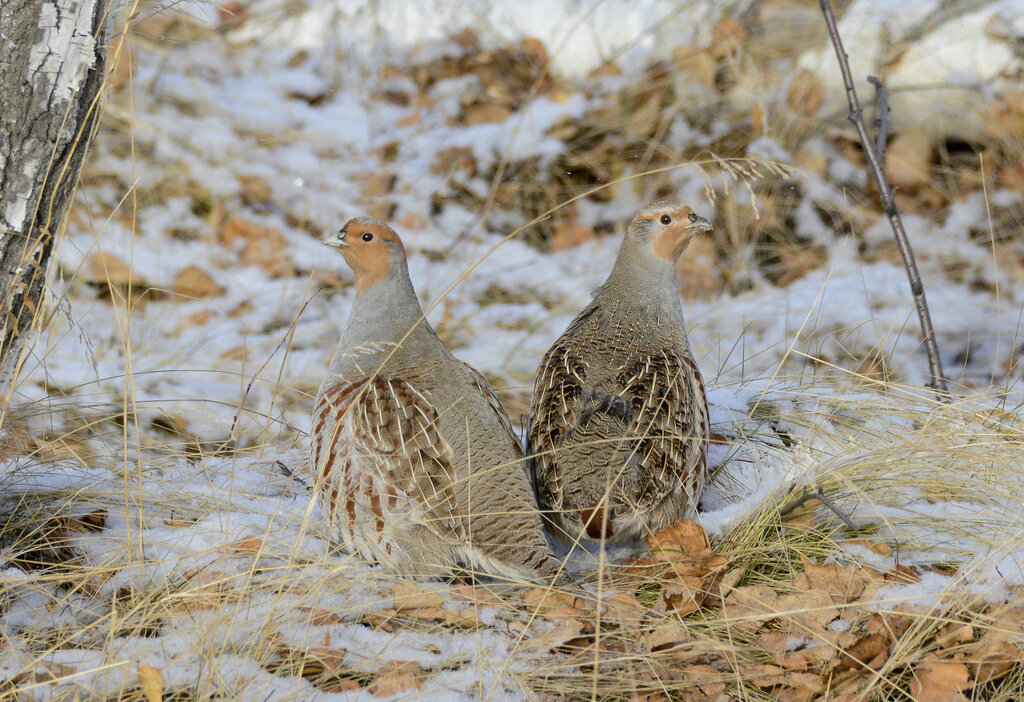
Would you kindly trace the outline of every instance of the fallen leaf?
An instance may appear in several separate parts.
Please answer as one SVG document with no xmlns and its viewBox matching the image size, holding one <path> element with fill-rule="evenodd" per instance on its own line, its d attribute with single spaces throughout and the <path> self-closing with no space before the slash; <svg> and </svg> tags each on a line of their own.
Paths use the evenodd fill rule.
<svg viewBox="0 0 1024 702">
<path fill-rule="evenodd" d="M 886 635 L 892 640 L 899 639 L 914 622 L 914 618 L 908 615 L 900 613 L 888 613 L 886 614 L 873 614 L 870 619 L 868 626 L 868 633 L 881 633 Z"/>
<path fill-rule="evenodd" d="M 981 685 L 1004 676 L 1016 665 L 1024 661 L 1024 652 L 1021 648 L 1007 640 L 1007 633 L 1000 631 L 990 630 L 981 637 L 977 644 L 971 647 L 965 658 L 965 662 L 969 665 L 976 684 Z"/>
<path fill-rule="evenodd" d="M 447 612 L 443 607 L 437 606 L 429 607 L 407 608 L 400 609 L 398 614 L 403 617 L 438 622 L 442 622 L 446 620 L 447 616 Z"/>
<path fill-rule="evenodd" d="M 397 180 L 397 176 L 391 172 L 385 171 L 374 171 L 361 178 L 362 184 L 362 194 L 366 197 L 377 197 L 386 195 L 392 191 Z"/>
<path fill-rule="evenodd" d="M 292 273 L 292 268 L 285 253 L 288 241 L 279 229 L 259 225 L 241 218 L 232 218 L 225 223 L 219 234 L 220 243 L 239 252 L 240 262 L 246 265 L 255 265 L 262 268 L 273 277 L 280 277 Z"/>
<path fill-rule="evenodd" d="M 706 89 L 713 90 L 715 86 L 717 67 L 715 59 L 710 50 L 700 50 L 690 46 L 673 48 L 672 59 L 676 66 L 695 80 Z"/>
<path fill-rule="evenodd" d="M 706 596 L 706 592 L 701 589 L 702 582 L 700 578 L 682 576 L 663 584 L 661 594 L 666 611 L 674 612 L 682 618 L 698 610 Z"/>
<path fill-rule="evenodd" d="M 736 567 L 719 575 L 708 589 L 710 604 L 716 605 L 720 605 L 722 600 L 726 598 L 738 584 L 746 573 L 746 567 Z"/>
<path fill-rule="evenodd" d="M 812 117 L 819 111 L 824 103 L 825 91 L 823 83 L 811 72 L 802 68 L 791 80 L 787 89 L 787 103 L 792 110 L 798 114 L 807 117 Z"/>
<path fill-rule="evenodd" d="M 911 189 L 928 183 L 931 179 L 929 167 L 932 153 L 932 137 L 922 128 L 909 128 L 901 131 L 887 148 L 885 155 L 885 168 L 892 185 L 900 188 Z"/>
<path fill-rule="evenodd" d="M 686 255 L 681 256 L 676 266 L 677 277 L 682 295 L 687 299 L 706 299 L 720 292 L 724 285 L 724 277 L 719 273 L 715 262 L 718 256 L 715 242 L 709 237 L 700 237 L 693 239 L 687 249 Z"/>
<path fill-rule="evenodd" d="M 314 267 L 311 272 L 312 278 L 326 286 L 333 289 L 340 289 L 345 287 L 349 284 L 334 271 L 326 268 Z"/>
<path fill-rule="evenodd" d="M 432 174 L 447 176 L 458 170 L 465 172 L 468 177 L 476 176 L 477 164 L 474 152 L 471 147 L 450 146 L 438 152 L 430 168 Z"/>
<path fill-rule="evenodd" d="M 446 624 L 456 627 L 468 629 L 483 627 L 484 623 L 474 609 L 466 608 L 454 610 L 438 606 L 430 606 L 415 608 L 401 608 L 396 615 L 402 617 Z"/>
<path fill-rule="evenodd" d="M 383 609 L 370 612 L 366 612 L 361 619 L 367 625 L 376 630 L 388 633 L 393 633 L 394 629 L 394 619 L 398 616 L 398 612 L 393 609 Z"/>
<path fill-rule="evenodd" d="M 271 200 L 272 194 L 272 190 L 267 179 L 265 177 L 257 175 L 241 175 L 238 179 L 241 186 L 241 193 L 243 201 L 249 204 L 267 202 Z"/>
<path fill-rule="evenodd" d="M 828 260 L 828 251 L 824 246 L 813 244 L 805 244 L 797 246 L 783 246 L 778 248 L 779 267 L 780 271 L 775 279 L 775 283 L 780 286 L 784 286 L 803 277 L 807 273 L 819 267 Z"/>
<path fill-rule="evenodd" d="M 703 697 L 698 699 L 707 700 L 720 700 L 725 694 L 725 675 L 711 665 L 702 665 L 691 665 L 681 670 L 681 678 L 696 686 Z"/>
<path fill-rule="evenodd" d="M 694 640 L 688 629 L 679 620 L 671 619 L 659 624 L 646 636 L 647 647 L 653 652 L 670 649 Z"/>
<path fill-rule="evenodd" d="M 522 48 L 527 54 L 531 56 L 536 66 L 543 67 L 547 65 L 549 61 L 549 56 L 543 41 L 534 37 L 526 37 L 521 40 L 520 44 Z"/>
<path fill-rule="evenodd" d="M 743 680 L 762 688 L 773 687 L 784 684 L 786 671 L 778 666 L 769 664 L 751 663 L 747 663 L 739 665 L 739 672 Z"/>
<path fill-rule="evenodd" d="M 788 652 L 780 652 L 775 655 L 775 663 L 781 667 L 791 671 L 812 671 L 818 676 L 836 655 L 836 651 L 832 646 L 821 645 Z"/>
<path fill-rule="evenodd" d="M 868 581 L 868 576 L 853 565 L 841 567 L 837 565 L 820 565 L 804 560 L 804 571 L 794 578 L 794 587 L 799 590 L 810 591 L 817 591 L 827 593 L 836 604 L 846 604 L 852 602 L 858 598 L 864 590 Z"/>
<path fill-rule="evenodd" d="M 152 666 L 138 662 L 137 665 L 137 673 L 140 687 L 145 698 L 146 702 L 161 702 L 164 684 L 160 670 Z"/>
<path fill-rule="evenodd" d="M 544 613 L 549 610 L 565 608 L 572 608 L 577 606 L 577 597 L 569 593 L 561 592 L 542 587 L 534 587 L 522 593 L 522 599 L 528 610 L 532 613 Z"/>
<path fill-rule="evenodd" d="M 101 531 L 105 528 L 107 513 L 107 509 L 98 509 L 84 515 L 72 517 L 68 520 L 67 528 L 71 531 L 85 533 L 89 532 L 94 533 Z"/>
<path fill-rule="evenodd" d="M 403 230 L 420 230 L 425 228 L 427 224 L 426 219 L 419 215 L 414 213 L 408 213 L 400 218 L 397 223 Z"/>
<path fill-rule="evenodd" d="M 424 588 L 414 583 L 404 581 L 395 583 L 391 591 L 395 609 L 401 612 L 406 610 L 434 608 L 440 609 L 444 602 L 442 595 L 436 591 Z"/>
<path fill-rule="evenodd" d="M 181 270 L 174 278 L 173 287 L 173 292 L 184 297 L 195 298 L 204 298 L 222 294 L 225 289 L 216 284 L 212 277 L 202 269 L 195 265 L 189 265 Z"/>
<path fill-rule="evenodd" d="M 452 626 L 464 629 L 484 628 L 485 624 L 475 609 L 471 608 L 464 608 L 456 610 L 445 609 L 446 614 L 444 622 Z"/>
<path fill-rule="evenodd" d="M 508 106 L 490 102 L 476 102 L 465 108 L 462 114 L 461 119 L 462 123 L 469 126 L 489 123 L 504 122 L 512 115 L 512 111 Z"/>
<path fill-rule="evenodd" d="M 386 664 L 386 670 L 377 676 L 367 687 L 368 692 L 376 696 L 392 696 L 410 690 L 420 690 L 427 679 L 427 674 L 419 664 L 412 662 L 398 662 Z"/>
<path fill-rule="evenodd" d="M 643 139 L 655 135 L 665 118 L 665 114 L 661 104 L 663 96 L 660 92 L 655 92 L 649 96 L 640 104 L 636 106 L 625 115 L 624 132 L 633 139 Z"/>
<path fill-rule="evenodd" d="M 715 58 L 720 58 L 737 52 L 748 38 L 749 32 L 745 26 L 736 20 L 726 16 L 714 30 L 714 38 L 709 49 Z"/>
<path fill-rule="evenodd" d="M 588 227 L 578 224 L 562 224 L 554 229 L 551 239 L 551 247 L 553 251 L 560 251 L 570 248 L 574 248 L 594 238 L 593 231 Z"/>
<path fill-rule="evenodd" d="M 138 286 L 141 282 L 140 277 L 134 273 L 129 265 L 116 255 L 105 252 L 99 252 L 90 257 L 85 267 L 85 271 L 88 281 L 121 285 L 133 284 Z"/>
<path fill-rule="evenodd" d="M 825 591 L 811 591 L 790 594 L 780 597 L 775 605 L 779 613 L 779 618 L 785 628 L 789 624 L 788 629 L 794 634 L 822 640 L 826 638 L 826 626 L 840 615 L 840 610 L 833 602 L 834 598 Z"/>
<path fill-rule="evenodd" d="M 807 673 L 788 672 L 784 680 L 784 687 L 777 692 L 780 702 L 804 702 L 822 693 L 826 689 L 819 675 Z"/>
<path fill-rule="evenodd" d="M 794 165 L 798 168 L 812 173 L 824 178 L 827 172 L 828 163 L 826 155 L 819 149 L 806 144 L 800 147 L 794 157 Z"/>
<path fill-rule="evenodd" d="M 335 611 L 306 606 L 297 608 L 301 611 L 309 614 L 308 623 L 312 626 L 324 626 L 343 623 L 347 620 Z"/>
<path fill-rule="evenodd" d="M 579 636 L 583 628 L 583 622 L 578 620 L 563 620 L 552 629 L 535 635 L 524 643 L 524 648 L 533 652 L 549 651 L 563 645 L 568 641 Z"/>
<path fill-rule="evenodd" d="M 915 583 L 920 582 L 921 578 L 919 569 L 913 566 L 906 566 L 897 564 L 884 575 L 884 580 L 899 583 Z"/>
<path fill-rule="evenodd" d="M 951 622 L 943 627 L 940 634 L 936 639 L 936 645 L 943 648 L 973 641 L 974 637 L 974 628 L 970 624 L 959 622 Z"/>
<path fill-rule="evenodd" d="M 382 221 L 388 221 L 392 219 L 398 205 L 392 200 L 384 198 L 376 198 L 368 201 L 363 201 L 369 216 Z"/>
<path fill-rule="evenodd" d="M 483 587 L 475 587 L 471 585 L 463 584 L 454 585 L 448 593 L 454 598 L 471 602 L 475 605 L 502 609 L 506 609 L 510 607 L 509 603 L 497 594 Z"/>
<path fill-rule="evenodd" d="M 553 608 L 546 608 L 543 613 L 546 618 L 554 620 L 558 619 L 573 618 L 584 619 L 588 616 L 588 611 L 575 607 L 555 607 Z"/>
<path fill-rule="evenodd" d="M 725 569 L 728 564 L 725 558 L 711 551 L 705 531 L 693 519 L 686 519 L 669 526 L 655 534 L 647 537 L 647 544 L 653 556 L 670 564 L 670 571 L 678 576 L 691 576 L 703 578 Z"/>
<path fill-rule="evenodd" d="M 259 553 L 263 547 L 263 540 L 255 536 L 250 536 L 231 543 L 230 548 L 234 553 L 242 555 L 253 555 Z"/>
<path fill-rule="evenodd" d="M 748 638 L 769 621 L 778 617 L 778 596 L 770 587 L 763 585 L 753 585 L 735 588 L 725 600 L 723 608 L 723 617 L 728 623 L 732 634 L 741 638 Z"/>
<path fill-rule="evenodd" d="M 643 623 L 649 610 L 631 593 L 619 592 L 604 596 L 601 600 L 601 617 L 613 623 L 626 630 L 635 630 Z"/>
<path fill-rule="evenodd" d="M 653 553 L 663 550 L 672 551 L 679 551 L 692 556 L 709 548 L 710 544 L 704 529 L 692 519 L 687 519 L 675 523 L 646 538 L 648 547 Z"/>
<path fill-rule="evenodd" d="M 835 664 L 832 669 L 832 673 L 839 673 L 849 670 L 859 670 L 865 668 L 876 669 L 882 665 L 888 657 L 890 638 L 886 633 L 879 632 L 865 635 L 858 640 L 851 646 L 843 651 L 841 655 L 835 659 Z"/>
<path fill-rule="evenodd" d="M 866 548 L 876 554 L 888 557 L 892 554 L 892 549 L 888 544 L 868 539 L 850 539 L 843 542 L 844 545 L 858 545 Z"/>
<path fill-rule="evenodd" d="M 1009 140 L 1018 139 L 1024 136 L 1024 109 L 1021 108 L 1021 104 L 1024 100 L 1024 93 L 1018 92 L 1004 95 L 989 102 L 987 113 L 986 130 L 989 135 L 998 139 Z"/>
<path fill-rule="evenodd" d="M 936 661 L 921 663 L 914 672 L 914 676 L 910 683 L 910 696 L 917 702 L 958 702 L 967 698 L 961 692 L 970 686 L 968 669 L 963 663 L 948 661 Z"/>
</svg>

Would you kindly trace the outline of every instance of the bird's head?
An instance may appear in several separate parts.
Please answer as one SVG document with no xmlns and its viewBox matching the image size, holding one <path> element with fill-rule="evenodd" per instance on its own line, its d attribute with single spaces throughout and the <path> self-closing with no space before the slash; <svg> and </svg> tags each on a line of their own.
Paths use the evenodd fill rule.
<svg viewBox="0 0 1024 702">
<path fill-rule="evenodd" d="M 674 265 L 696 233 L 710 231 L 712 226 L 709 220 L 695 214 L 690 207 L 674 201 L 661 201 L 649 205 L 641 210 L 630 225 L 628 236 L 632 238 L 639 244 L 649 247 L 656 257 Z"/>
<path fill-rule="evenodd" d="M 326 245 L 338 248 L 348 264 L 356 274 L 356 290 L 358 294 L 391 275 L 399 266 L 404 266 L 405 258 L 404 245 L 395 231 L 385 223 L 370 217 L 358 217 L 348 221 L 339 231 L 326 237 L 322 242 Z"/>
</svg>

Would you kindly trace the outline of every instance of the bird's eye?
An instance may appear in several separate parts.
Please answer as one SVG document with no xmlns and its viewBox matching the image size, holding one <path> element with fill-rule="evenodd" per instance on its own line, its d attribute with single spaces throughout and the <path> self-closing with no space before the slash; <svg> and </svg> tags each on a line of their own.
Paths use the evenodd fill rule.
<svg viewBox="0 0 1024 702">
<path fill-rule="evenodd" d="M 374 237 L 372 233 L 368 232 L 364 232 L 361 237 L 363 241 L 367 242 L 372 241 Z"/>
<path fill-rule="evenodd" d="M 662 225 L 667 225 L 672 223 L 672 217 L 666 214 L 661 216 L 660 221 Z"/>
</svg>

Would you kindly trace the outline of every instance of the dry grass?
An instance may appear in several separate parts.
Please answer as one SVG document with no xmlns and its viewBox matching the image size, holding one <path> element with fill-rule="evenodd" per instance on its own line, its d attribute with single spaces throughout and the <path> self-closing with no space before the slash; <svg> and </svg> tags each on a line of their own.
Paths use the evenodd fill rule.
<svg viewBox="0 0 1024 702">
<path fill-rule="evenodd" d="M 122 372 L 111 382 L 51 389 L 57 399 L 25 405 L 4 425 L 0 533 L 0 699 L 307 699 L 318 690 L 430 697 L 451 689 L 484 698 L 637 699 L 927 699 L 932 685 L 959 685 L 967 699 L 1012 700 L 1024 697 L 1020 563 L 1024 537 L 1019 464 L 1024 442 L 1022 411 L 989 389 L 941 406 L 888 372 L 883 347 L 897 331 L 880 332 L 876 347 L 838 355 L 785 353 L 774 372 L 735 388 L 751 400 L 732 424 L 715 428 L 729 449 L 717 486 L 719 511 L 738 505 L 704 551 L 687 542 L 630 565 L 614 564 L 563 590 L 517 585 L 418 584 L 391 577 L 333 550 L 314 515 L 299 467 L 305 464 L 304 439 L 286 417 L 309 406 L 314 382 L 286 373 L 278 344 L 289 351 L 317 337 L 314 329 L 294 334 L 301 306 L 283 310 L 256 341 L 239 340 L 234 366 L 221 357 L 188 359 L 239 390 L 225 421 L 222 398 L 153 398 L 135 387 L 146 374 L 133 372 L 132 311 L 154 295 L 128 281 L 93 280 L 83 271 L 66 271 L 68 291 L 102 285 L 120 334 Z M 802 113 L 807 95 L 765 96 L 760 117 L 726 98 L 734 86 L 767 81 L 750 66 L 793 56 L 793 46 L 771 43 L 771 34 L 724 54 L 703 46 L 651 67 L 641 82 L 598 94 L 598 105 L 580 124 L 557 127 L 566 154 L 542 169 L 536 161 L 487 164 L 479 175 L 491 185 L 487 193 L 462 188 L 454 165 L 434 204 L 460 204 L 510 231 L 525 224 L 532 243 L 548 248 L 559 225 L 574 223 L 574 199 L 594 203 L 669 193 L 680 169 L 700 170 L 717 213 L 710 286 L 693 295 L 711 297 L 742 291 L 761 280 L 787 285 L 828 262 L 823 245 L 796 234 L 797 209 L 805 198 L 793 170 L 821 168 L 807 142 L 819 137 L 838 159 L 858 167 L 857 148 L 836 121 Z M 109 184 L 122 198 L 90 226 L 98 243 L 110 221 L 132 227 L 139 211 L 174 197 L 187 197 L 205 229 L 175 231 L 174 237 L 197 238 L 264 203 L 251 187 L 240 203 L 214 196 L 204 185 L 167 172 L 137 191 L 126 174 L 93 171 L 84 176 L 91 188 Z M 1024 155 L 1019 138 L 1010 134 L 965 149 L 992 155 L 983 172 L 952 143 L 939 143 L 928 163 L 933 179 L 903 190 L 907 211 L 932 214 L 1005 178 Z M 152 166 L 150 154 L 135 151 L 135 132 L 146 120 L 131 110 L 130 75 L 121 63 L 105 128 L 112 151 Z M 876 216 L 868 189 L 843 183 L 844 206 L 817 201 L 813 211 L 833 229 L 858 235 Z M 210 41 L 214 31 L 144 12 L 136 42 Z M 514 67 L 509 107 L 561 86 L 515 51 L 500 56 Z M 679 111 L 698 129 L 716 120 L 730 125 L 711 146 L 682 150 L 667 143 L 668 117 Z M 1021 245 L 1020 212 L 996 207 L 991 230 L 971 234 L 996 256 Z M 706 104 L 685 93 L 677 75 L 695 69 L 692 57 L 707 52 L 713 71 Z M 787 511 L 802 486 L 817 486 L 858 524 L 850 531 L 817 502 Z M 771 124 L 794 164 L 750 153 L 760 119 Z M 793 362 L 831 372 L 828 390 L 787 375 Z M 470 319 L 445 317 L 441 335 L 454 343 L 477 332 Z M 429 92 L 430 66 L 400 66 Z M 864 261 L 892 258 L 891 249 L 864 242 Z M 197 418 L 232 426 L 212 434 L 195 428 Z M 297 236 L 317 227 L 286 211 Z M 446 70 L 485 74 L 470 61 Z M 591 235 L 619 227 L 617 222 L 597 222 Z M 520 388 L 510 394 L 521 411 L 528 400 Z M 996 383 L 1020 371 L 1010 363 Z M 89 347 L 105 361 L 113 352 Z"/>
<path fill-rule="evenodd" d="M 5 632 L 4 644 L 18 649 L 22 668 L 7 671 L 6 688 L 19 696 L 135 695 L 137 661 L 168 671 L 162 690 L 176 699 L 251 698 L 302 699 L 312 690 L 431 690 L 448 676 L 476 679 L 478 695 L 500 698 L 516 690 L 570 698 L 622 699 L 660 694 L 672 699 L 715 699 L 721 693 L 744 699 L 853 694 L 852 699 L 891 699 L 931 680 L 937 665 L 964 666 L 974 699 L 1015 699 L 1024 681 L 1019 644 L 1024 631 L 1019 582 L 1000 559 L 1024 547 L 1024 516 L 1013 508 L 1022 486 L 1017 468 L 1024 438 L 1019 415 L 992 411 L 991 398 L 976 397 L 939 407 L 888 386 L 880 393 L 770 395 L 775 426 L 808 427 L 789 447 L 760 430 L 741 430 L 731 442 L 738 452 L 756 452 L 775 486 L 702 555 L 684 538 L 650 558 L 584 577 L 584 584 L 563 589 L 449 584 L 419 585 L 369 569 L 319 541 L 320 526 L 308 520 L 306 488 L 269 459 L 259 461 L 249 452 L 174 469 L 174 459 L 147 459 L 146 472 L 163 471 L 125 504 L 115 475 L 80 490 L 24 490 L 3 501 L 4 607 L 18 613 Z M 778 471 L 789 466 L 796 485 L 819 485 L 859 526 L 850 532 L 816 502 L 790 513 L 791 493 Z M 212 493 L 206 481 L 232 464 L 243 487 Z M 879 661 L 855 660 L 871 644 L 886 652 Z M 22 480 L 46 475 L 36 466 L 21 470 Z M 87 469 L 71 460 L 48 470 Z M 902 589 L 898 586 L 930 579 L 937 585 Z"/>
</svg>

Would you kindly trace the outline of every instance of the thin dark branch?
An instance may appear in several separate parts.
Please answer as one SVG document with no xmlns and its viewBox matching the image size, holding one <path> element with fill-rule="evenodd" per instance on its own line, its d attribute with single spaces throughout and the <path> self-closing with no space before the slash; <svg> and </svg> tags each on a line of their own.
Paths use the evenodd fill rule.
<svg viewBox="0 0 1024 702">
<path fill-rule="evenodd" d="M 876 137 L 876 156 L 880 164 L 884 164 L 884 156 L 888 133 L 889 113 L 890 109 L 888 104 L 886 91 L 880 79 L 875 76 L 868 76 L 867 80 L 875 87 L 877 105 L 878 103 L 879 116 L 876 123 L 878 130 Z"/>
<path fill-rule="evenodd" d="M 850 530 L 855 530 L 857 527 L 850 517 L 837 507 L 833 501 L 825 495 L 824 490 L 819 487 L 812 492 L 804 485 L 801 495 L 787 505 L 781 510 L 780 515 L 784 516 L 794 511 L 808 502 L 812 500 L 817 500 L 821 502 L 823 506 L 829 510 L 839 518 Z"/>
<path fill-rule="evenodd" d="M 907 273 L 917 312 L 928 357 L 930 376 L 929 386 L 940 401 L 949 402 L 949 396 L 923 286 L 909 241 L 897 208 L 893 200 L 893 193 L 884 169 L 882 160 L 874 147 L 863 118 L 863 112 L 856 94 L 847 56 L 842 44 L 830 0 L 819 0 L 831 41 L 835 49 L 849 104 L 849 119 L 855 126 L 871 170 L 877 184 L 885 213 L 889 220 Z"/>
<path fill-rule="evenodd" d="M 802 489 L 802 494 L 782 508 L 780 512 L 781 517 L 789 514 L 802 506 L 812 499 L 817 499 L 817 494 L 810 492 L 805 485 Z"/>
<path fill-rule="evenodd" d="M 818 488 L 815 495 L 822 503 L 825 507 L 835 514 L 846 526 L 852 530 L 857 529 L 856 525 L 849 516 L 839 509 L 831 499 L 826 496 L 823 489 Z"/>
</svg>

